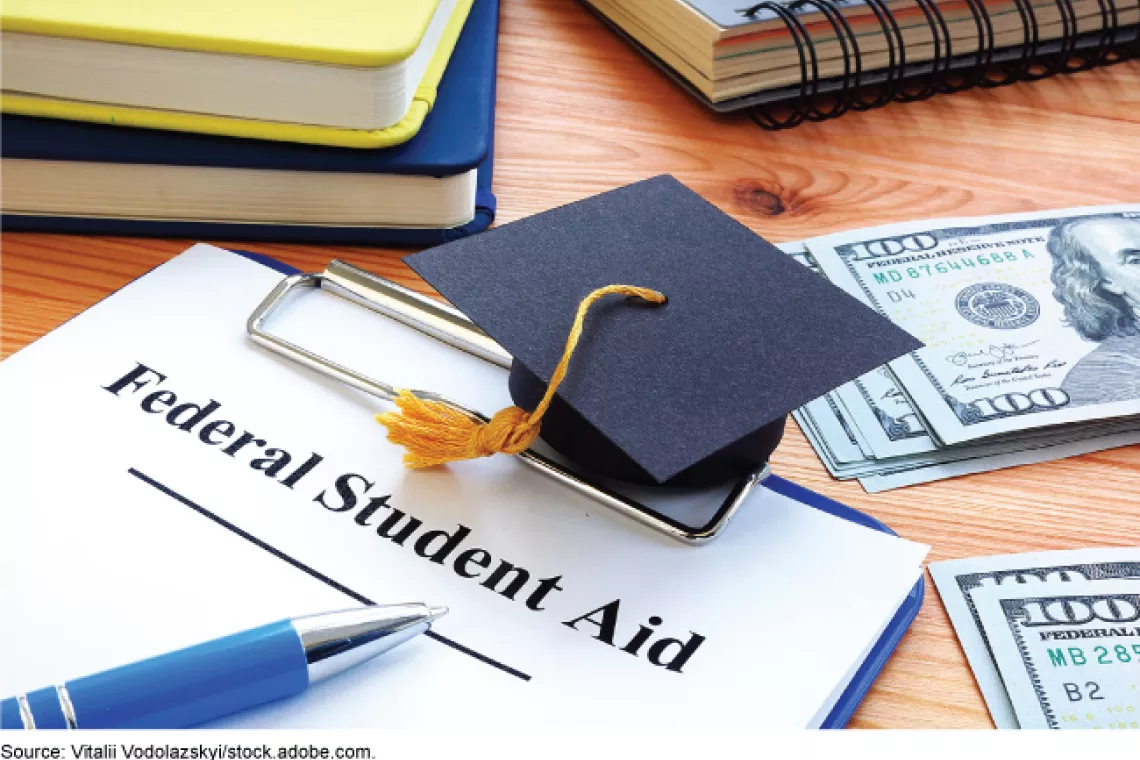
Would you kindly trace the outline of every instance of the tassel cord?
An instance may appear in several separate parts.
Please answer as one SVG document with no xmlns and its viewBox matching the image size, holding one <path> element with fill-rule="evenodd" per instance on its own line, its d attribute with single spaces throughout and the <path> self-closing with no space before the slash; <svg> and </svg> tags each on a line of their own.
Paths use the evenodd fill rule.
<svg viewBox="0 0 1140 760">
<path fill-rule="evenodd" d="M 658 291 L 636 286 L 614 284 L 594 290 L 580 302 L 560 360 L 553 373 L 545 393 L 533 412 L 529 413 L 517 406 L 508 407 L 499 411 L 486 423 L 476 421 L 445 403 L 418 398 L 408 390 L 401 390 L 394 401 L 399 411 L 377 415 L 377 420 L 387 428 L 389 441 L 405 447 L 404 464 L 412 468 L 429 467 L 453 461 L 489 456 L 495 453 L 519 454 L 529 447 L 538 436 L 541 423 L 568 371 L 570 361 L 581 338 L 587 313 L 596 302 L 607 296 L 616 294 L 640 298 L 650 303 L 663 304 L 667 298 Z"/>
</svg>

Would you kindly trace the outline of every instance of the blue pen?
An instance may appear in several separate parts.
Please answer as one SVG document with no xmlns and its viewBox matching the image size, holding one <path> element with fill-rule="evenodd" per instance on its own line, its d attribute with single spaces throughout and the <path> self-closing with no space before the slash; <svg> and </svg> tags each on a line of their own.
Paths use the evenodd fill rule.
<svg viewBox="0 0 1140 760">
<path fill-rule="evenodd" d="M 175 728 L 188 727 L 303 691 L 308 686 L 386 651 L 428 630 L 433 620 L 447 613 L 447 608 L 417 604 L 366 607 L 285 620 L 4 700 L 0 704 L 0 729 L 67 728 Z"/>
</svg>

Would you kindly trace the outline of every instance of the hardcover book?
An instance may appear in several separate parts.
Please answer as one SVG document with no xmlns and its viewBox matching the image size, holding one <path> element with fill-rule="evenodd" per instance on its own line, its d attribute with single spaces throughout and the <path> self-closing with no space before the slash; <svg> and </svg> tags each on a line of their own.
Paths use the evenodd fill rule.
<svg viewBox="0 0 1140 760">
<path fill-rule="evenodd" d="M 436 91 L 473 0 L 265 0 L 199 0 L 189 4 L 175 0 L 101 0 L 9 0 L 0 14 L 3 24 L 4 112 L 132 126 L 351 147 L 377 147 L 400 144 L 416 134 L 435 101 Z"/>
</svg>

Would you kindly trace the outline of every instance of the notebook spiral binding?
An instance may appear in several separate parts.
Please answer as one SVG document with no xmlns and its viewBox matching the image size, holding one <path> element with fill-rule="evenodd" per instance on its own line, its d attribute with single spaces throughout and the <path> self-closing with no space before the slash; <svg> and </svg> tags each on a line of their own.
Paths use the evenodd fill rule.
<svg viewBox="0 0 1140 760">
<path fill-rule="evenodd" d="M 955 53 L 948 24 L 935 0 L 912 0 L 931 31 L 932 57 L 920 63 L 925 73 L 914 73 L 915 64 L 909 64 L 901 25 L 884 0 L 861 0 L 873 14 L 886 41 L 887 66 L 872 83 L 867 81 L 867 69 L 857 36 L 841 9 L 849 0 L 794 0 L 784 3 L 767 0 L 739 10 L 742 15 L 753 16 L 769 13 L 784 23 L 798 51 L 799 93 L 780 103 L 752 105 L 747 111 L 755 123 L 766 130 L 789 129 L 807 121 L 826 121 L 850 111 L 866 111 L 895 102 L 911 102 L 977 87 L 991 88 L 1117 63 L 1140 55 L 1140 35 L 1135 24 L 1121 25 L 1117 0 L 1096 0 L 1102 24 L 1097 32 L 1078 34 L 1078 16 L 1072 0 L 1054 0 L 1060 15 L 1061 36 L 1042 41 L 1037 16 L 1031 0 L 1014 0 L 1023 35 L 1014 57 L 996 61 L 994 25 L 983 0 L 963 0 L 977 29 L 977 50 L 961 55 Z M 805 24 L 798 18 L 798 12 L 819 13 L 826 21 L 839 44 L 843 67 L 837 89 L 821 92 L 821 57 Z M 1140 0 L 1130 4 L 1140 13 Z"/>
</svg>

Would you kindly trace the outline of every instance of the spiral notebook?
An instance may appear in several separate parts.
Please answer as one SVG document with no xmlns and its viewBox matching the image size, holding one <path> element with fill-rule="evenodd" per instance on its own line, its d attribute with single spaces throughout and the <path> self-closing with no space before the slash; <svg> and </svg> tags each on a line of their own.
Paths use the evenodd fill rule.
<svg viewBox="0 0 1140 760">
<path fill-rule="evenodd" d="M 1140 54 L 1140 5 L 1116 0 L 799 0 L 744 3 L 734 0 L 581 0 L 609 26 L 707 106 L 718 112 L 747 111 L 760 127 L 778 129 L 898 102 L 908 102 L 976 87 L 992 87 L 1120 62 Z"/>
</svg>

